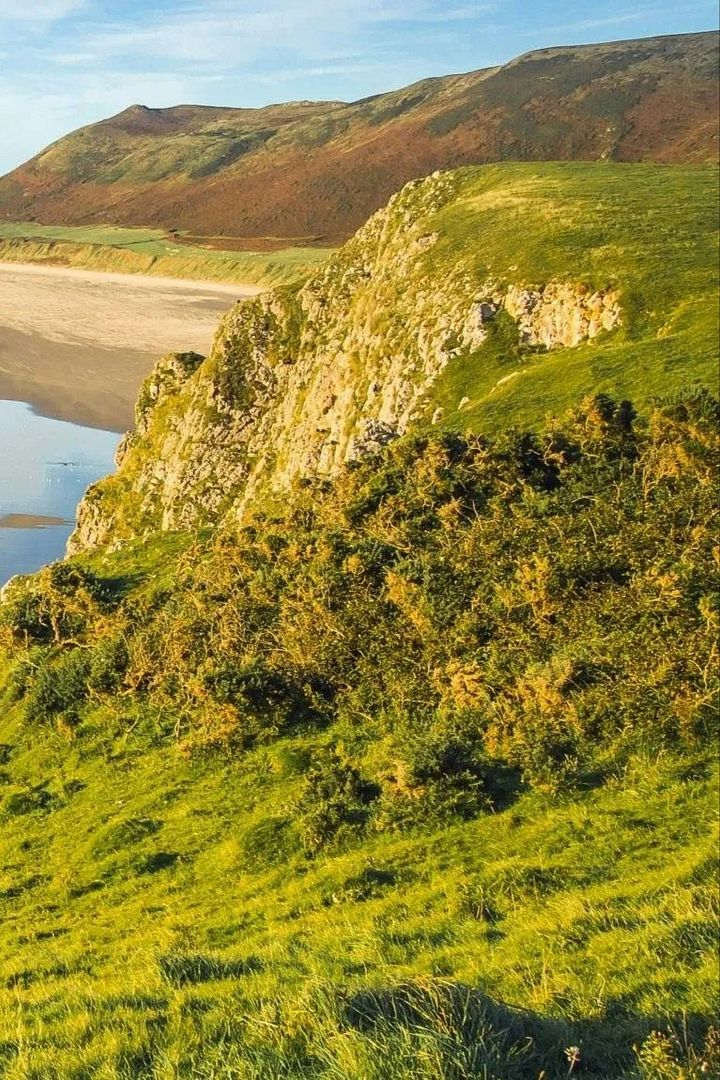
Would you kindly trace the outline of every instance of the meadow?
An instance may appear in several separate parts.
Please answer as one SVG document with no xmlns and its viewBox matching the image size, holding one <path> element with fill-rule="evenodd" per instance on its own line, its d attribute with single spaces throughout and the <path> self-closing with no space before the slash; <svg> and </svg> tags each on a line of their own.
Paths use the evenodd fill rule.
<svg viewBox="0 0 720 1080">
<path fill-rule="evenodd" d="M 301 281 L 326 260 L 329 251 L 321 248 L 273 245 L 278 250 L 264 251 L 227 250 L 214 246 L 223 242 L 209 238 L 213 246 L 187 243 L 159 229 L 108 226 L 62 226 L 15 222 L 0 222 L 0 261 L 43 263 L 98 270 L 198 280 L 266 285 L 270 287 Z"/>
</svg>

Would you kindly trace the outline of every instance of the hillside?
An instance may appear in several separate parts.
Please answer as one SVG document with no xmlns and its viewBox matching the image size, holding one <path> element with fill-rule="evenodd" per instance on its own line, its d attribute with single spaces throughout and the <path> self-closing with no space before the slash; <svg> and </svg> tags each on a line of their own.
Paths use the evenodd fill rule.
<svg viewBox="0 0 720 1080">
<path fill-rule="evenodd" d="M 63 138 L 0 181 L 0 216 L 21 221 L 38 220 L 45 223 L 142 225 L 186 232 L 190 243 L 205 237 L 239 238 L 282 237 L 299 246 L 312 242 L 331 244 L 350 235 L 406 181 L 441 168 L 504 160 L 600 160 L 699 163 L 717 160 L 717 34 L 707 33 L 535 51 L 496 68 L 424 81 L 407 88 L 354 103 L 293 103 L 254 110 L 186 106 L 153 110 L 140 105 Z"/>
<path fill-rule="evenodd" d="M 243 529 L 156 537 L 115 553 L 56 566 L 10 588 L 0 608 L 0 1076 L 23 1080 L 561 1080 L 575 1051 L 589 1080 L 699 1080 L 720 1075 L 717 1003 L 717 606 L 713 519 L 719 404 L 697 393 L 634 419 L 632 407 L 598 396 L 545 430 L 493 440 L 410 436 L 269 517 L 257 512 Z"/>
<path fill-rule="evenodd" d="M 570 163 L 474 167 L 409 183 L 301 288 L 279 289 L 234 307 L 221 325 L 210 357 L 171 356 L 162 360 L 141 391 L 135 432 L 123 441 L 119 473 L 91 490 L 82 504 L 73 546 L 91 546 L 149 530 L 187 528 L 235 517 L 259 499 L 272 502 L 305 476 L 330 475 L 368 446 L 378 446 L 418 424 L 474 432 L 538 425 L 549 411 L 557 415 L 589 393 L 602 392 L 642 404 L 693 383 L 716 385 L 717 178 L 714 169 Z"/>
<path fill-rule="evenodd" d="M 0 1076 L 5 1080 L 562 1080 L 701 1080 L 720 1077 L 717 956 L 718 630 L 716 505 L 720 404 L 707 387 L 716 381 L 717 179 L 712 168 L 598 163 L 477 165 L 409 183 L 306 283 L 269 292 L 227 314 L 207 359 L 190 352 L 163 357 L 140 391 L 136 428 L 121 444 L 119 473 L 87 492 L 69 559 L 8 584 L 0 596 Z"/>
</svg>

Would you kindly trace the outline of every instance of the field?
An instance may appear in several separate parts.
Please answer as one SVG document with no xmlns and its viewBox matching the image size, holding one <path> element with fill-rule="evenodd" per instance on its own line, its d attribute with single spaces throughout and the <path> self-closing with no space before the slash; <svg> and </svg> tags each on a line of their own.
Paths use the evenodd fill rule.
<svg viewBox="0 0 720 1080">
<path fill-rule="evenodd" d="M 560 1077 L 563 1048 L 580 1043 L 589 1076 L 700 1077 L 677 1069 L 641 1072 L 632 1049 L 672 1017 L 678 1050 L 716 1006 L 714 854 L 716 777 L 701 760 L 639 759 L 611 788 L 564 800 L 525 796 L 505 812 L 415 837 L 369 841 L 344 854 L 307 863 L 283 832 L 289 806 L 296 800 L 312 740 L 290 740 L 223 767 L 188 763 L 158 744 L 148 751 L 148 728 L 124 731 L 108 715 L 96 717 L 97 735 L 72 747 L 60 736 L 37 745 L 7 716 L 1 732 L 5 744 L 21 739 L 3 801 L 0 892 L 0 1074 L 10 1080 L 95 1077 L 221 1078 L 306 1076 L 379 1080 L 477 1076 Z M 470 1058 L 484 1025 L 489 1029 L 488 1073 L 461 1071 Z M 419 1015 L 402 1021 L 404 986 L 414 985 Z M 453 1023 L 447 1000 L 455 993 L 468 1019 Z M 365 1025 L 347 1020 L 353 1004 L 370 1018 Z M 484 1017 L 485 996 L 508 1005 Z M 539 1040 L 535 1050 L 523 1050 L 527 1035 Z"/>
<path fill-rule="evenodd" d="M 280 241 L 276 251 L 237 251 L 183 242 L 182 237 L 168 236 L 164 230 L 107 226 L 59 226 L 17 222 L 1 222 L 0 227 L 0 261 L 40 263 L 146 275 L 273 286 L 293 283 L 306 277 L 328 257 L 328 250 L 309 247 L 283 247 Z M 207 238 L 213 245 L 219 241 Z"/>
</svg>

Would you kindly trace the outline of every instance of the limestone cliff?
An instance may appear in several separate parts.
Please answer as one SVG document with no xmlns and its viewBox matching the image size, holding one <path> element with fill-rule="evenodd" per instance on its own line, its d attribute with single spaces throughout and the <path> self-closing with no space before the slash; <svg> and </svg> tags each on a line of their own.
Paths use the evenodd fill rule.
<svg viewBox="0 0 720 1080">
<path fill-rule="evenodd" d="M 188 353 L 164 357 L 144 385 L 137 408 L 136 428 L 120 445 L 117 475 L 91 488 L 79 509 L 77 528 L 68 546 L 71 553 L 158 529 L 180 529 L 218 520 L 227 514 L 241 515 L 252 498 L 286 491 L 299 476 L 334 473 L 343 463 L 403 432 L 415 420 L 440 418 L 433 390 L 449 364 L 483 363 L 483 349 L 495 321 L 512 326 L 515 342 L 539 352 L 580 345 L 622 322 L 619 289 L 581 276 L 529 280 L 513 266 L 503 266 L 483 248 L 483 205 L 477 201 L 478 168 L 452 173 L 439 173 L 406 186 L 302 289 L 269 292 L 233 308 L 223 320 L 207 360 Z M 452 239 L 458 220 L 471 230 L 459 249 Z"/>
</svg>

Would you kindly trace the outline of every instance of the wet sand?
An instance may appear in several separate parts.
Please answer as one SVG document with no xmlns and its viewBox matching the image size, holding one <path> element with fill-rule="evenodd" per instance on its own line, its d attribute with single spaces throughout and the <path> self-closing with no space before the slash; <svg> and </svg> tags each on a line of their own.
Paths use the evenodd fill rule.
<svg viewBox="0 0 720 1080">
<path fill-rule="evenodd" d="M 15 514 L 7 514 L 0 516 L 0 529 L 18 529 L 16 530 L 39 528 L 46 528 L 65 525 L 70 523 L 65 518 L 54 516 L 31 514 L 17 513 Z"/>
<path fill-rule="evenodd" d="M 29 402 L 40 414 L 114 432 L 130 428 L 139 385 L 159 356 L 168 351 L 196 351 L 206 355 L 221 316 L 235 301 L 262 291 L 253 285 L 230 285 L 0 262 L 0 398 Z"/>
</svg>

